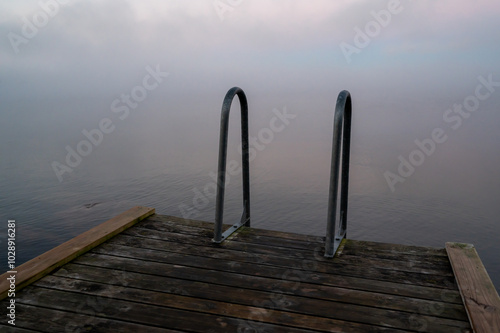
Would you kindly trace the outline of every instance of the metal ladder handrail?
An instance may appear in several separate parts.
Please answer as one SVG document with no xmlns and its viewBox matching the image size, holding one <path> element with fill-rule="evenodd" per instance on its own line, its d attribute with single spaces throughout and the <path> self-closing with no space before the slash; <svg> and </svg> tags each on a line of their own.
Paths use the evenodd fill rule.
<svg viewBox="0 0 500 333">
<path fill-rule="evenodd" d="M 347 221 L 348 197 L 349 168 L 350 146 L 350 140 L 352 109 L 351 97 L 349 91 L 343 90 L 339 94 L 337 99 L 334 118 L 331 167 L 329 193 L 327 227 L 325 243 L 325 252 L 324 256 L 330 258 L 334 256 L 342 240 L 346 237 Z M 339 179 L 340 153 L 340 146 L 342 140 L 342 167 L 341 188 L 340 211 L 339 228 L 336 228 L 336 216 Z"/>
<path fill-rule="evenodd" d="M 250 194 L 249 171 L 249 147 L 248 124 L 248 106 L 246 96 L 242 89 L 238 87 L 233 87 L 227 93 L 224 99 L 221 112 L 221 120 L 218 164 L 217 187 L 216 208 L 214 234 L 213 242 L 220 243 L 226 239 L 234 232 L 244 225 L 250 227 Z M 241 127 L 242 149 L 242 171 L 243 193 L 243 213 L 240 221 L 222 233 L 224 201 L 226 166 L 227 151 L 228 129 L 228 124 L 231 105 L 235 95 L 238 95 L 241 111 Z"/>
</svg>

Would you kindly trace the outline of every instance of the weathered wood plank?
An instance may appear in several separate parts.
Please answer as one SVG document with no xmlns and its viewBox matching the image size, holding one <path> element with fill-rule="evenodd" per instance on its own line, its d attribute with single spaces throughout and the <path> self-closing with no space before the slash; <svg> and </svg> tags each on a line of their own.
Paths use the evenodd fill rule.
<svg viewBox="0 0 500 333">
<path fill-rule="evenodd" d="M 361 256 L 347 255 L 340 254 L 338 257 L 333 259 L 331 264 L 342 263 L 360 266 L 394 270 L 399 271 L 411 272 L 436 275 L 449 276 L 453 276 L 449 262 L 435 262 L 431 261 L 427 262 L 414 259 L 414 257 L 402 255 L 397 258 L 387 259 L 377 257 L 369 258 Z"/>
<path fill-rule="evenodd" d="M 224 247 L 224 250 L 218 247 L 168 242 L 162 240 L 139 237 L 134 237 L 123 234 L 117 236 L 113 239 L 112 244 L 123 245 L 134 247 L 159 250 L 185 254 L 192 254 L 225 260 L 259 263 L 269 265 L 296 268 L 298 259 L 268 254 L 263 255 L 247 251 L 238 250 L 238 246 Z M 392 260 L 342 255 L 334 259 L 326 259 L 319 254 L 310 256 L 308 260 L 304 258 L 305 264 L 311 264 L 308 269 L 312 271 L 327 272 L 326 267 L 330 267 L 329 272 L 334 271 L 337 262 L 352 265 L 377 268 L 399 270 L 408 272 L 412 272 L 453 276 L 448 260 L 436 262 L 432 261 L 428 262 L 416 260 L 413 257 L 399 256 L 397 260 L 393 258 Z"/>
<path fill-rule="evenodd" d="M 368 249 L 361 247 L 356 243 L 357 241 L 346 239 L 344 247 L 341 253 L 343 255 L 351 255 L 360 257 L 373 258 L 378 258 L 390 260 L 398 260 L 402 255 L 415 261 L 426 262 L 426 261 L 434 263 L 449 263 L 448 257 L 440 255 L 441 254 L 435 255 L 432 254 L 428 255 L 421 255 L 413 253 L 404 253 L 393 251 L 395 252 L 386 251 L 382 248 L 377 248 L 376 246 L 372 246 Z"/>
<path fill-rule="evenodd" d="M 16 268 L 16 290 L 19 290 L 47 274 L 55 268 L 59 267 L 107 240 L 141 220 L 153 214 L 155 210 L 151 208 L 137 206 L 93 228 L 33 259 Z M 6 297 L 10 286 L 7 278 L 10 274 L 6 273 L 0 276 L 0 300 Z"/>
<path fill-rule="evenodd" d="M 182 294 L 248 305 L 252 305 L 256 302 L 264 302 L 272 297 L 262 292 L 277 294 L 273 297 L 286 298 L 298 296 L 306 298 L 323 300 L 348 303 L 382 308 L 391 310 L 410 311 L 420 314 L 435 315 L 438 308 L 440 317 L 461 320 L 467 320 L 462 304 L 452 304 L 442 301 L 431 301 L 391 295 L 380 293 L 366 292 L 344 288 L 315 285 L 303 282 L 269 279 L 265 278 L 253 279 L 240 275 L 233 280 L 234 276 L 229 276 L 216 285 L 205 283 L 191 281 L 187 283 L 181 279 L 165 276 L 160 279 L 149 275 L 138 275 L 132 272 L 121 271 L 115 275 L 117 281 L 127 281 L 123 285 L 129 286 L 132 282 L 136 288 L 154 289 L 163 292 L 178 292 Z M 69 266 L 69 270 L 56 272 L 57 276 L 61 276 L 89 280 L 104 283 L 110 275 L 109 271 L 94 267 L 90 269 L 78 265 L 76 266 Z M 175 285 L 178 289 L 158 290 L 152 286 L 138 284 L 134 280 L 145 281 L 153 281 L 161 287 Z M 199 274 L 205 274 L 200 269 Z M 98 277 L 92 278 L 92 273 Z M 247 290 L 243 288 L 253 288 Z"/>
<path fill-rule="evenodd" d="M 343 302 L 360 304 L 377 307 L 386 307 L 391 309 L 404 310 L 410 310 L 419 313 L 425 309 L 431 309 L 441 307 L 446 308 L 442 312 L 443 317 L 459 319 L 465 319 L 465 313 L 462 305 L 454 305 L 450 304 L 445 307 L 440 303 L 435 303 L 418 299 L 410 299 L 397 296 L 335 287 L 304 283 L 304 288 L 311 291 L 307 296 L 312 297 L 313 294 L 320 298 Z M 192 255 L 137 248 L 126 246 L 118 245 L 114 244 L 104 244 L 98 248 L 93 250 L 92 253 L 104 254 L 136 259 L 141 260 L 146 260 L 177 265 L 184 265 L 188 262 L 191 267 L 195 267 L 191 264 L 196 261 Z M 219 269 L 224 266 L 228 267 L 238 266 L 242 269 L 234 270 L 239 273 L 248 274 L 255 270 L 254 263 L 235 262 L 227 258 L 224 260 L 219 260 L 215 259 L 207 261 L 207 264 L 200 267 L 206 269 Z M 292 265 L 288 267 L 278 267 L 280 273 L 276 273 L 273 277 L 281 275 L 284 277 L 291 274 L 293 279 L 302 275 L 308 275 L 315 271 L 323 271 L 314 262 L 310 261 L 306 267 L 298 267 L 298 269 Z M 327 270 L 330 274 L 334 271 L 334 267 L 327 266 Z M 441 302 L 446 294 L 443 290 L 441 293 Z M 310 268 L 314 270 L 304 270 L 304 268 Z M 261 269 L 257 269 L 262 277 Z M 272 279 L 268 283 L 273 284 Z"/>
<path fill-rule="evenodd" d="M 32 330 L 30 329 L 22 328 L 17 326 L 9 325 L 2 325 L 0 322 L 0 332 L 5 333 L 32 333 L 41 332 L 39 331 Z"/>
<path fill-rule="evenodd" d="M 391 252 L 387 252 L 387 244 L 371 242 L 362 242 L 369 246 L 369 251 L 360 251 L 360 246 L 353 246 L 354 242 L 347 241 L 342 255 L 335 259 L 335 264 L 342 263 L 367 267 L 380 268 L 449 276 L 453 275 L 447 257 L 443 255 L 445 249 L 423 248 L 425 255 L 408 254 L 414 252 L 415 247 L 401 246 L 394 244 L 390 245 Z M 322 238 L 312 236 L 300 237 L 301 241 L 292 238 L 283 240 L 274 236 L 282 233 L 273 231 L 249 228 L 243 228 L 243 230 L 223 246 L 230 246 L 235 249 L 233 241 L 244 241 L 249 240 L 254 244 L 263 244 L 273 247 L 286 247 L 283 252 L 297 254 L 296 249 L 314 250 L 314 260 L 332 262 L 322 256 L 323 249 Z M 180 222 L 173 224 L 162 219 L 148 220 L 141 223 L 138 227 L 159 231 L 164 231 L 172 233 L 183 233 L 188 234 L 192 237 L 196 235 L 205 239 L 210 239 L 212 229 L 201 229 L 197 227 L 186 227 Z M 355 258 L 344 254 L 359 254 L 353 253 L 353 247 L 355 251 L 363 254 Z M 371 256 L 363 256 L 367 252 Z M 295 251 L 288 251 L 290 247 Z M 384 251 L 377 251 L 380 247 Z M 284 258 L 282 252 L 279 257 Z M 436 250 L 438 255 L 431 255 L 430 253 L 436 254 Z M 377 258 L 378 254 L 383 258 Z M 245 246 L 251 247 L 250 243 Z M 399 248 L 398 252 L 394 251 Z M 304 259 L 308 258 L 304 255 Z"/>
<path fill-rule="evenodd" d="M 475 333 L 487 333 L 500 332 L 500 298 L 488 274 L 473 245 L 469 244 L 455 243 L 446 243 L 446 247 L 455 276 L 472 326 Z"/>
<path fill-rule="evenodd" d="M 282 238 L 277 236 L 266 236 L 260 235 L 255 233 L 255 230 L 251 230 L 251 228 L 242 228 L 239 232 L 234 234 L 230 241 L 239 241 L 250 244 L 273 245 L 277 247 L 282 247 L 291 249 L 308 250 L 315 250 L 317 247 L 317 251 L 321 253 L 324 246 L 324 242 L 313 242 L 301 240 L 290 239 Z"/>
<path fill-rule="evenodd" d="M 357 251 L 362 251 L 366 253 L 372 251 L 381 252 L 385 252 L 401 254 L 409 254 L 421 256 L 439 256 L 446 257 L 447 255 L 445 249 L 441 248 L 428 247 L 398 244 L 387 243 L 383 243 L 377 242 L 346 239 L 346 246 Z"/>
<path fill-rule="evenodd" d="M 163 327 L 192 332 L 237 332 L 239 328 L 248 321 L 232 317 L 224 315 L 213 315 L 201 312 L 193 312 L 169 307 L 129 301 L 113 298 L 96 296 L 87 294 L 49 289 L 31 286 L 24 289 L 22 295 L 16 300 L 22 305 L 26 304 L 39 307 L 43 307 L 63 311 L 78 309 L 78 313 L 86 315 L 147 326 Z M 312 331 L 297 328 L 260 322 L 256 323 L 265 331 L 280 333 L 299 333 Z"/>
<path fill-rule="evenodd" d="M 454 279 L 451 275 L 445 276 L 441 274 L 426 274 L 423 272 L 410 272 L 379 268 L 372 268 L 370 264 L 368 267 L 364 266 L 352 265 L 346 263 L 338 262 L 334 259 L 331 268 L 335 275 L 343 275 L 374 279 L 379 280 L 433 287 L 444 287 L 450 289 L 455 288 Z M 254 253 L 261 253 L 270 255 L 287 257 L 291 254 L 303 260 L 296 262 L 300 266 L 305 261 L 309 261 L 315 258 L 314 251 L 300 250 L 290 251 L 290 249 L 268 245 L 259 245 L 259 248 L 253 244 L 238 244 L 239 242 L 228 241 L 219 247 L 228 248 L 234 248 L 235 245 L 242 251 Z M 187 235 L 170 233 L 159 231 L 136 228 L 125 232 L 125 234 L 162 240 L 195 243 L 205 246 L 218 247 L 202 237 L 190 237 Z M 257 274 L 265 274 L 267 267 L 262 267 L 258 266 L 259 270 Z M 213 265 L 228 265 L 228 263 L 223 263 L 216 261 Z"/>
<path fill-rule="evenodd" d="M 218 273 L 200 271 L 194 268 L 184 267 L 178 270 L 172 269 L 164 272 L 163 276 L 175 279 L 190 279 L 194 282 L 197 276 L 198 281 L 205 283 L 214 283 L 230 286 L 253 289 L 259 286 L 261 290 L 270 292 L 279 291 L 294 290 L 294 294 L 315 297 L 315 295 L 325 292 L 323 288 L 328 288 L 328 285 L 321 288 L 316 285 L 308 288 L 309 284 L 302 282 L 304 293 L 297 286 L 297 272 L 291 271 L 294 274 L 289 276 L 296 281 L 276 280 L 259 277 L 249 277 L 238 274 L 224 274 L 224 279 L 218 279 Z M 382 281 L 363 279 L 353 277 L 333 276 L 330 282 L 330 286 L 358 290 L 362 290 L 391 295 L 404 296 L 420 299 L 426 299 L 441 302 L 458 304 L 462 304 L 458 291 L 452 290 L 400 284 Z M 63 269 L 53 274 L 58 275 L 71 271 L 69 277 L 87 279 L 92 279 L 87 275 L 100 269 L 96 266 L 92 266 L 92 271 L 78 270 L 75 273 L 75 266 L 71 264 L 67 264 Z M 106 273 L 110 279 L 110 275 L 116 276 L 118 280 L 128 284 L 133 283 L 133 281 L 129 281 L 123 271 L 114 271 L 107 269 Z M 198 274 L 205 274 L 202 276 Z"/>
<path fill-rule="evenodd" d="M 394 253 L 399 254 L 404 253 L 418 255 L 427 257 L 432 256 L 436 256 L 447 257 L 445 249 L 439 248 L 408 245 L 383 243 L 370 241 L 361 241 L 355 240 L 355 250 L 362 250 L 367 253 L 372 251 L 376 248 L 377 252 L 382 251 L 389 253 Z M 213 234 L 213 223 L 204 221 L 185 219 L 179 217 L 164 215 L 156 215 L 146 220 L 141 225 L 141 227 L 156 229 L 160 231 L 165 231 L 185 233 L 182 227 L 188 226 L 207 230 Z M 321 244 L 324 245 L 324 237 L 299 234 L 270 230 L 255 228 L 247 228 L 246 234 L 253 234 L 261 236 L 274 237 L 285 239 Z M 174 228 L 172 229 L 163 229 L 164 226 Z M 224 225 L 226 229 L 230 225 Z M 181 228 L 176 230 L 177 226 Z M 351 241 L 349 238 L 347 241 Z"/>
<path fill-rule="evenodd" d="M 99 317 L 95 311 L 90 311 L 87 315 L 75 313 L 74 309 L 78 309 L 78 304 L 72 311 L 62 311 L 50 308 L 28 305 L 30 304 L 22 304 L 16 308 L 16 328 L 0 326 L 0 332 L 24 333 L 26 328 L 30 332 L 92 332 L 139 333 L 137 332 L 166 333 L 171 333 L 182 332 L 176 330 L 132 323 L 128 321 L 122 321 Z M 4 302 L 0 302 L 2 309 Z"/>
<path fill-rule="evenodd" d="M 380 243 L 372 243 L 372 255 L 368 257 L 362 256 L 358 256 L 355 258 L 341 255 L 333 260 L 329 259 L 325 259 L 322 255 L 323 249 L 321 244 L 309 244 L 309 246 L 299 246 L 304 249 L 293 248 L 290 252 L 289 244 L 283 243 L 279 239 L 266 237 L 265 241 L 261 240 L 261 244 L 253 243 L 246 243 L 241 240 L 233 241 L 233 239 L 224 243 L 220 247 L 252 253 L 258 256 L 268 256 L 273 255 L 278 256 L 280 260 L 291 257 L 296 262 L 298 257 L 302 260 L 309 260 L 313 258 L 316 261 L 322 261 L 331 263 L 338 267 L 338 264 L 355 265 L 366 267 L 378 268 L 437 275 L 444 276 L 453 276 L 449 266 L 449 262 L 446 257 L 438 256 L 434 256 L 435 260 L 430 256 L 416 256 L 411 254 L 397 253 L 392 253 L 390 259 L 382 258 L 377 258 L 375 254 L 382 253 L 382 257 L 387 251 L 377 252 L 373 246 Z M 125 233 L 125 234 L 177 243 L 181 246 L 188 244 L 214 248 L 214 244 L 210 242 L 212 231 L 207 229 L 198 229 L 190 235 L 188 233 L 166 232 L 159 230 L 167 230 L 174 231 L 172 227 L 168 227 L 164 228 L 157 225 L 147 230 L 142 228 L 142 223 L 141 225 Z M 347 253 L 350 249 L 349 247 L 352 242 L 348 242 L 348 248 L 343 250 Z M 176 231 L 182 230 L 182 226 L 178 226 Z M 244 232 L 251 229 L 243 228 Z M 346 260 L 346 258 L 351 258 L 351 260 Z M 449 283 L 453 286 L 453 281 Z"/>
<path fill-rule="evenodd" d="M 341 258 L 346 255 L 356 255 L 361 262 L 364 258 L 371 258 L 370 265 L 376 267 L 377 262 L 372 259 L 380 260 L 381 267 L 384 267 L 384 262 L 395 269 L 408 270 L 408 269 L 425 268 L 432 270 L 442 264 L 443 268 L 438 270 L 437 274 L 452 274 L 447 257 L 442 255 L 445 250 L 438 250 L 438 255 L 431 255 L 427 252 L 437 250 L 432 248 L 424 248 L 426 255 L 420 255 L 410 254 L 407 252 L 395 252 L 394 247 L 398 245 L 392 245 L 392 252 L 388 252 L 386 247 L 379 243 L 369 242 L 369 251 L 364 250 L 350 241 L 346 241 L 347 246 L 340 257 Z M 323 241 L 321 237 L 310 236 L 300 237 L 300 240 L 293 237 L 281 239 L 281 234 L 290 235 L 295 234 L 280 233 L 273 231 L 249 228 L 244 228 L 237 235 L 231 238 L 231 241 L 242 242 L 246 244 L 245 250 L 256 246 L 251 244 L 268 245 L 273 248 L 284 247 L 282 253 L 292 253 L 295 257 L 298 255 L 302 257 L 307 258 L 306 256 L 298 253 L 296 249 L 307 251 L 307 256 L 311 258 L 311 252 L 313 252 L 315 260 L 324 261 L 331 261 L 331 259 L 326 259 L 322 257 L 323 249 Z M 194 241 L 198 244 L 208 244 L 208 241 L 212 235 L 212 229 L 187 226 L 180 223 L 165 222 L 165 220 L 155 219 L 147 219 L 136 227 L 165 232 L 168 234 L 158 234 L 167 237 L 172 234 L 182 234 L 168 239 L 172 242 L 176 237 L 184 243 L 187 234 L 191 238 L 201 237 L 203 240 Z M 237 243 L 230 243 L 226 242 L 223 247 L 231 246 L 234 250 L 238 248 Z M 142 235 L 147 237 L 148 233 L 142 229 Z M 388 262 L 385 260 L 396 260 L 400 263 L 392 262 Z M 295 251 L 288 251 L 291 247 Z M 278 233 L 280 237 L 275 237 Z M 361 265 L 365 264 L 360 262 Z"/>
<path fill-rule="evenodd" d="M 166 264 L 149 261 L 140 261 L 126 258 L 88 253 L 74 261 L 77 263 L 101 267 L 118 268 L 122 270 L 152 275 L 169 276 L 185 280 L 189 283 L 193 281 L 201 281 L 213 284 L 231 284 L 235 287 L 253 289 L 259 289 L 269 284 L 269 280 L 253 275 L 246 275 L 244 271 L 240 274 L 216 271 L 208 269 L 200 269 L 187 266 Z M 337 302 L 327 302 L 320 300 L 310 300 L 301 296 L 296 305 L 302 307 L 296 311 L 335 319 L 355 321 L 370 324 L 376 324 L 389 327 L 404 329 L 408 326 L 413 318 L 420 318 L 427 322 L 432 322 L 433 330 L 447 332 L 445 328 L 449 330 L 453 327 L 469 326 L 465 322 L 450 319 L 414 314 L 408 312 L 396 311 Z M 290 284 L 289 289 L 298 294 L 298 285 L 307 282 L 315 283 L 315 275 L 300 274 L 290 271 L 286 277 L 283 270 L 280 275 L 276 275 L 275 279 L 288 281 Z M 303 292 L 310 292 L 306 288 Z M 287 302 L 288 307 L 292 306 Z"/>
<path fill-rule="evenodd" d="M 232 317 L 254 321 L 247 324 L 249 328 L 257 328 L 256 321 L 278 325 L 332 332 L 388 332 L 404 332 L 399 330 L 394 330 L 378 326 L 360 324 L 302 314 L 276 310 L 274 306 L 267 308 L 258 305 L 272 304 L 267 293 L 265 299 L 254 299 L 251 303 L 244 305 L 233 303 L 222 302 L 214 299 L 214 293 L 210 290 L 212 286 L 208 286 L 209 294 L 196 295 L 192 294 L 188 296 L 171 293 L 159 292 L 141 289 L 111 285 L 106 284 L 58 277 L 49 276 L 40 280 L 33 285 L 65 291 L 78 291 L 85 294 L 108 297 L 128 301 L 147 300 L 148 304 L 172 307 L 178 309 Z"/>
<path fill-rule="evenodd" d="M 122 244 L 127 245 L 127 241 L 133 243 L 129 245 L 157 249 L 162 249 L 182 253 L 186 250 L 199 252 L 210 256 L 214 253 L 218 253 L 217 258 L 224 258 L 224 252 L 221 252 L 219 248 L 214 248 L 212 243 L 206 241 L 199 237 L 192 237 L 168 233 L 151 234 L 143 229 L 142 238 L 135 238 L 124 235 L 120 235 L 115 238 L 113 242 L 122 240 L 121 245 Z M 438 300 L 442 299 L 443 291 L 439 288 L 423 288 L 406 284 L 393 283 L 388 281 L 373 280 L 368 283 L 363 278 L 349 277 L 338 275 L 331 276 L 337 282 L 335 286 L 351 286 L 352 288 L 386 292 L 401 295 L 413 296 Z M 292 251 L 272 248 L 273 247 L 259 245 L 248 248 L 246 244 L 237 242 L 227 242 L 223 245 L 225 250 L 230 249 L 240 251 L 247 261 L 262 263 L 270 263 L 268 258 L 273 258 L 274 263 L 279 262 L 287 264 L 287 255 L 292 254 L 290 263 L 287 267 L 293 266 L 293 268 L 305 260 L 306 264 L 313 258 L 323 260 L 322 256 L 315 256 L 313 252 Z M 461 303 L 459 296 L 457 291 L 452 291 L 448 289 L 446 298 Z M 453 279 L 447 280 L 449 288 L 456 289 L 456 287 Z M 330 261 L 324 261 L 332 264 L 333 273 L 338 273 L 336 265 Z M 135 227 L 130 233 L 137 235 L 137 231 Z M 154 237 L 154 239 L 143 237 L 148 237 L 148 235 Z M 175 240 L 183 243 L 170 242 Z M 448 268 L 449 262 L 445 261 Z M 124 236 L 128 240 L 123 240 Z M 318 262 L 317 265 L 323 265 Z"/>
</svg>

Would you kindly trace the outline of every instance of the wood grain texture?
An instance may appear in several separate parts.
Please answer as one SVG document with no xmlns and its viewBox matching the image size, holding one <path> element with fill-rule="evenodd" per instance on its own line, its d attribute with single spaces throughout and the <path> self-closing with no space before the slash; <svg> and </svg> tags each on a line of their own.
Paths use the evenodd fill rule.
<svg viewBox="0 0 500 333">
<path fill-rule="evenodd" d="M 154 208 L 137 206 L 91 229 L 39 256 L 21 265 L 15 269 L 16 290 L 20 290 L 31 283 L 39 279 L 52 271 L 107 240 L 133 225 L 139 221 L 155 213 Z M 7 295 L 10 287 L 7 278 L 13 274 L 5 273 L 0 276 L 0 300 L 4 299 Z"/>
<path fill-rule="evenodd" d="M 0 331 L 6 327 L 15 332 L 19 329 L 47 332 L 63 331 L 69 328 L 74 331 L 151 331 L 151 332 L 450 332 L 464 333 L 472 330 L 445 249 L 346 240 L 341 254 L 331 259 L 323 258 L 324 237 L 310 236 L 244 227 L 236 234 L 220 245 L 212 242 L 213 223 L 154 214 L 60 267 L 16 294 L 19 315 L 16 320 L 16 330 L 6 325 L 5 319 L 0 318 Z M 8 300 L 0 301 L 0 308 L 5 308 Z"/>
<path fill-rule="evenodd" d="M 469 244 L 455 243 L 446 243 L 446 249 L 448 253 L 451 264 L 457 280 L 459 289 L 463 299 L 470 321 L 475 333 L 496 333 L 500 332 L 500 298 L 488 274 L 473 245 Z"/>
</svg>

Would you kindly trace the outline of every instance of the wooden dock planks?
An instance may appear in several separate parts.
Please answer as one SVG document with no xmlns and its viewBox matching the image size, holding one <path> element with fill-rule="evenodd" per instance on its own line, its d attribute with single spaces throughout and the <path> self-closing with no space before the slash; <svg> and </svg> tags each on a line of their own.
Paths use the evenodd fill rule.
<svg viewBox="0 0 500 333">
<path fill-rule="evenodd" d="M 469 318 L 475 333 L 496 333 L 500 332 L 500 299 L 496 290 L 492 282 L 473 245 L 469 244 L 453 243 L 446 243 L 446 247 L 459 287 Z"/>
<path fill-rule="evenodd" d="M 402 332 L 411 331 L 434 332 L 471 332 L 467 315 L 445 249 L 439 249 L 349 240 L 345 241 L 342 253 L 334 259 L 323 259 L 323 238 L 250 228 L 244 228 L 221 245 L 212 244 L 213 224 L 154 214 L 27 287 L 17 295 L 16 329 L 9 327 L 3 319 L 0 328 L 15 332 L 19 329 L 52 332 L 78 330 L 138 332 L 175 331 L 204 332 L 318 332 Z M 56 318 L 57 324 L 46 318 Z"/>
</svg>

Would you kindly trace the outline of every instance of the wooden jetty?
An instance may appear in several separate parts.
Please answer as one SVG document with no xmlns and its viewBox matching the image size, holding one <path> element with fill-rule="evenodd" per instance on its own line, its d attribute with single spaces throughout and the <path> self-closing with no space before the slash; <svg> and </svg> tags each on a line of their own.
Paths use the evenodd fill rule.
<svg viewBox="0 0 500 333">
<path fill-rule="evenodd" d="M 8 297 L 10 272 L 0 277 L 0 308 L 5 312 L 11 301 L 15 299 L 15 327 L 8 323 L 9 317 L 3 315 L 0 324 L 0 332 L 288 332 L 473 332 L 500 332 L 500 299 L 474 248 L 466 244 L 447 243 L 443 249 L 351 240 L 345 239 L 333 259 L 323 258 L 324 237 L 311 236 L 243 227 L 221 244 L 212 243 L 213 223 L 157 215 L 152 208 L 136 207 L 17 267 L 15 298 Z"/>
</svg>

